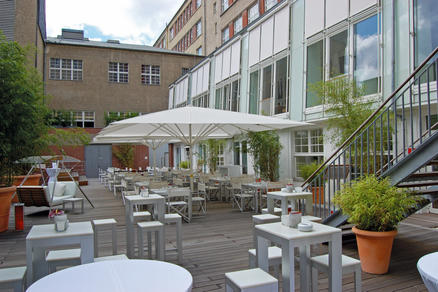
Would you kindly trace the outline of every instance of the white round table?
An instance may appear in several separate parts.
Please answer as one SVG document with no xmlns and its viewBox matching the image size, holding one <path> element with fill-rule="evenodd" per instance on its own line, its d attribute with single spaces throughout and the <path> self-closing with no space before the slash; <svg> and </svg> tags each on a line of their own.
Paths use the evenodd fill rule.
<svg viewBox="0 0 438 292">
<path fill-rule="evenodd" d="M 417 263 L 417 268 L 422 278 L 425 285 L 430 292 L 438 292 L 438 252 L 435 252 L 422 256 Z"/>
<path fill-rule="evenodd" d="M 35 282 L 28 288 L 27 292 L 43 292 L 52 291 L 75 292 L 101 291 L 110 292 L 134 292 L 138 291 L 157 292 L 166 292 L 191 291 L 193 279 L 190 273 L 185 269 L 177 265 L 161 261 L 145 260 L 119 260 L 115 261 L 105 261 L 81 265 L 59 271 L 49 275 Z"/>
</svg>

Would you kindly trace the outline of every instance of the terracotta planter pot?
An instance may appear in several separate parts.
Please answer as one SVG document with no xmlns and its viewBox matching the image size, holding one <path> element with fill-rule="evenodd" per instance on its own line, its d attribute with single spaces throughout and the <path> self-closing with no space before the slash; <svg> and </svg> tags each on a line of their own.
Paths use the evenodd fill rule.
<svg viewBox="0 0 438 292">
<path fill-rule="evenodd" d="M 353 227 L 352 230 L 356 235 L 358 249 L 362 270 L 365 272 L 373 274 L 383 274 L 387 273 L 389 266 L 393 242 L 394 238 L 397 234 L 397 230 L 384 232 L 365 231 Z"/>
<path fill-rule="evenodd" d="M 28 186 L 35 185 L 39 186 L 42 175 L 40 174 L 32 174 L 34 175 L 29 175 L 23 185 Z M 18 176 L 14 176 L 14 180 L 13 185 L 18 186 L 19 186 L 26 176 L 25 175 L 22 175 Z M 12 200 L 12 203 L 17 203 L 19 202 L 18 197 L 19 196 L 15 196 Z"/>
<path fill-rule="evenodd" d="M 6 187 L 0 188 L 0 232 L 5 232 L 8 228 L 10 209 L 12 196 L 16 189 L 16 185 L 11 187 Z"/>
</svg>

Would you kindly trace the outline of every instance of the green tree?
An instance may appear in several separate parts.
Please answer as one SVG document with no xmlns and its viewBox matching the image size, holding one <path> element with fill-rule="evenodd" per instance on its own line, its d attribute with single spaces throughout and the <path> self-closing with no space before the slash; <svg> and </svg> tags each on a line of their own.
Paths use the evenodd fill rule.
<svg viewBox="0 0 438 292">
<path fill-rule="evenodd" d="M 278 134 L 274 131 L 265 131 L 261 132 L 249 132 L 248 137 L 249 152 L 254 158 L 254 169 L 256 173 L 259 173 L 261 178 L 267 180 L 274 181 L 278 180 L 279 174 L 278 172 L 279 168 L 279 157 L 282 146 L 279 140 Z"/>
<path fill-rule="evenodd" d="M 327 121 L 328 129 L 335 131 L 328 138 L 339 147 L 373 112 L 372 103 L 371 101 L 364 101 L 363 96 L 365 91 L 363 86 L 358 86 L 356 82 L 346 77 L 339 77 L 328 81 L 321 81 L 310 85 L 308 89 L 321 97 L 323 102 L 326 106 L 325 112 L 330 116 Z"/>
<path fill-rule="evenodd" d="M 207 141 L 203 142 L 202 143 L 206 145 L 207 153 L 207 158 L 206 158 L 209 168 L 209 172 L 213 174 L 216 172 L 218 161 L 219 163 L 219 156 L 220 148 L 225 146 L 225 140 L 219 139 L 208 139 Z"/>
<path fill-rule="evenodd" d="M 118 159 L 121 164 L 122 167 L 129 167 L 127 168 L 133 167 L 134 159 L 134 150 L 132 145 L 128 144 L 122 144 L 118 146 L 117 147 L 116 151 L 113 152 L 114 156 Z"/>
<path fill-rule="evenodd" d="M 32 52 L 30 48 L 24 49 L 16 42 L 9 42 L 0 32 L 0 147 L 0 185 L 12 185 L 12 177 L 19 166 L 15 161 L 24 157 L 38 154 L 43 148 L 45 144 L 42 137 L 47 133 L 48 127 L 48 119 L 50 112 L 44 104 L 44 98 L 42 78 L 32 66 L 28 62 L 27 55 Z"/>
</svg>

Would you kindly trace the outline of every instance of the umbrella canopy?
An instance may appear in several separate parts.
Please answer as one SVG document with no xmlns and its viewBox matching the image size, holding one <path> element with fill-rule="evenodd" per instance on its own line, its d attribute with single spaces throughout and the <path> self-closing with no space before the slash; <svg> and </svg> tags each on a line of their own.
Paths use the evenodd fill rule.
<svg viewBox="0 0 438 292">
<path fill-rule="evenodd" d="M 70 156 L 64 155 L 43 155 L 41 156 L 32 156 L 26 157 L 16 161 L 18 163 L 23 163 L 38 164 L 53 160 L 57 160 L 61 162 L 68 163 L 78 163 L 82 161 L 78 159 Z"/>
<path fill-rule="evenodd" d="M 275 118 L 266 116 L 227 111 L 189 106 L 157 112 L 128 119 L 111 123 L 108 127 L 104 128 L 94 140 L 97 141 L 103 137 L 107 136 L 111 137 L 143 137 L 148 139 L 155 138 L 166 138 L 177 139 L 190 146 L 195 144 L 202 140 L 212 138 L 230 138 L 234 136 L 252 131 L 256 132 L 268 130 L 276 130 L 299 126 L 308 125 L 307 123 L 293 121 L 286 119 Z"/>
</svg>

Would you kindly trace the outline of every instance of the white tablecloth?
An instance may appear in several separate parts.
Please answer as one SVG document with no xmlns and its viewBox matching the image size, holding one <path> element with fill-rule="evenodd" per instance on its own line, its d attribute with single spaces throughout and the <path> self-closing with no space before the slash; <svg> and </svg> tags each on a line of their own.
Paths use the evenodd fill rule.
<svg viewBox="0 0 438 292">
<path fill-rule="evenodd" d="M 417 267 L 425 285 L 430 292 L 438 292 L 438 252 L 427 254 L 420 258 L 417 264 Z"/>
<path fill-rule="evenodd" d="M 147 260 L 121 260 L 117 261 L 105 261 L 82 265 L 62 270 L 47 276 L 39 280 L 29 287 L 28 292 L 44 292 L 51 291 L 74 292 L 104 291 L 107 292 L 135 292 L 139 291 L 158 292 L 166 292 L 191 291 L 192 285 L 192 277 L 190 273 L 182 267 L 166 262 Z"/>
</svg>

